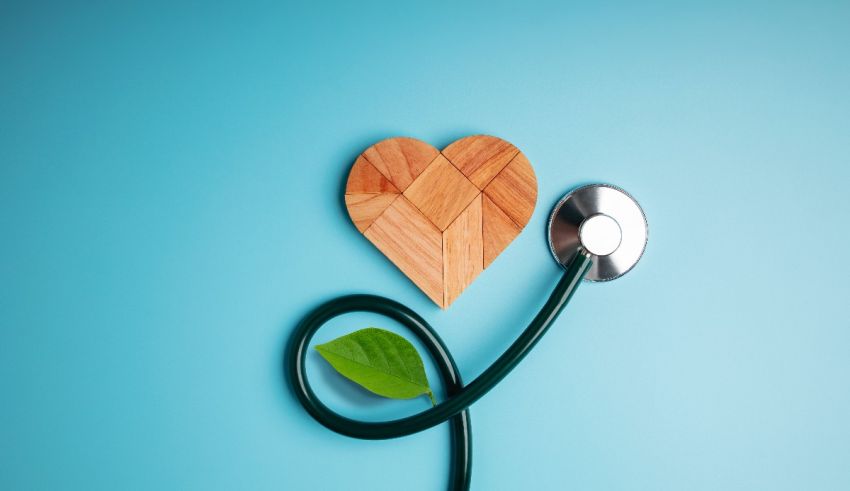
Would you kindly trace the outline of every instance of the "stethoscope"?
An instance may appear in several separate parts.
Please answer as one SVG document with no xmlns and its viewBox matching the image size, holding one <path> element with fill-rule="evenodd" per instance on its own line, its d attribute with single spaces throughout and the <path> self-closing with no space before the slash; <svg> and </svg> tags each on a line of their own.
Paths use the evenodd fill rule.
<svg viewBox="0 0 850 491">
<path fill-rule="evenodd" d="M 605 184 L 593 184 L 580 187 L 568 193 L 555 206 L 548 220 L 548 239 L 551 252 L 564 273 L 546 302 L 528 326 L 504 353 L 471 383 L 464 385 L 450 352 L 433 328 L 418 314 L 398 302 L 379 296 L 361 294 L 339 297 L 320 306 L 303 319 L 291 337 L 284 360 L 286 372 L 299 401 L 318 422 L 335 432 L 352 437 L 371 440 L 395 438 L 416 433 L 448 421 L 451 429 L 451 460 L 449 490 L 468 490 L 470 485 L 472 452 L 469 407 L 499 383 L 531 350 L 542 337 L 569 301 L 582 280 L 605 281 L 616 279 L 631 270 L 643 255 L 648 237 L 648 227 L 644 213 L 636 200 L 620 188 Z M 321 402 L 312 389 L 305 373 L 307 348 L 312 337 L 321 326 L 334 317 L 356 311 L 367 311 L 384 315 L 401 323 L 416 336 L 432 357 L 445 387 L 448 399 L 416 415 L 385 422 L 363 422 L 339 415 Z"/>
</svg>

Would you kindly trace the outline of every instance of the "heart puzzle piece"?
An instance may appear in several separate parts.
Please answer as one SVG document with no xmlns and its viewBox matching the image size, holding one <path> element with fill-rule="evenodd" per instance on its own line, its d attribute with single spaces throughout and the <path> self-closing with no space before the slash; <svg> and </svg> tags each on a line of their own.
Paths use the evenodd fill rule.
<svg viewBox="0 0 850 491">
<path fill-rule="evenodd" d="M 511 143 L 492 136 L 474 135 L 455 141 L 441 151 L 422 141 L 405 137 L 386 139 L 370 147 L 357 158 L 350 172 L 345 193 L 346 206 L 355 226 L 432 300 L 443 309 L 447 308 L 508 245 L 522 230 L 531 217 L 537 198 L 537 180 L 528 159 Z"/>
</svg>

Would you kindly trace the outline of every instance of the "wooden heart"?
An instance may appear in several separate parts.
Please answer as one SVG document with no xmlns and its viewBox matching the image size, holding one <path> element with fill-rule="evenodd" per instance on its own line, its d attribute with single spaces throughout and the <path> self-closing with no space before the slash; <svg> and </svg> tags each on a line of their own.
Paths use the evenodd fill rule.
<svg viewBox="0 0 850 491">
<path fill-rule="evenodd" d="M 457 140 L 441 151 L 422 141 L 404 137 L 386 139 L 372 146 L 358 156 L 349 174 L 345 195 L 347 210 L 356 227 L 430 298 L 443 309 L 447 308 L 522 230 L 531 217 L 537 198 L 537 181 L 530 163 L 518 149 L 508 142 L 492 136 L 476 135 Z"/>
</svg>

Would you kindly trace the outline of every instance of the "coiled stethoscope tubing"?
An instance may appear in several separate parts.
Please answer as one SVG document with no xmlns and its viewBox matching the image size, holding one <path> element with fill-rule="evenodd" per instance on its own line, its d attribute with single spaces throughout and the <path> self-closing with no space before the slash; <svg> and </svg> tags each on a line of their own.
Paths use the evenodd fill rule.
<svg viewBox="0 0 850 491">
<path fill-rule="evenodd" d="M 570 300 L 581 280 L 604 281 L 618 277 L 630 270 L 642 255 L 647 239 L 647 228 L 644 214 L 636 201 L 621 189 L 609 185 L 595 184 L 579 188 L 566 195 L 555 207 L 549 221 L 549 242 L 553 255 L 565 271 L 546 302 L 528 326 L 501 356 L 468 385 L 464 385 L 456 365 L 448 349 L 432 327 L 420 316 L 402 304 L 383 297 L 371 295 L 352 295 L 335 298 L 321 305 L 305 317 L 292 334 L 284 358 L 285 371 L 297 398 L 313 418 L 331 430 L 347 436 L 370 440 L 396 438 L 419 432 L 445 422 L 450 422 L 452 448 L 449 484 L 449 490 L 469 490 L 471 476 L 471 428 L 468 407 L 496 386 L 531 350 L 543 336 Z M 433 407 L 415 415 L 386 422 L 364 422 L 342 416 L 323 404 L 312 389 L 305 370 L 308 347 L 313 335 L 331 318 L 358 310 L 384 315 L 400 323 L 417 337 L 428 352 L 436 366 L 446 390 L 447 399 Z"/>
</svg>

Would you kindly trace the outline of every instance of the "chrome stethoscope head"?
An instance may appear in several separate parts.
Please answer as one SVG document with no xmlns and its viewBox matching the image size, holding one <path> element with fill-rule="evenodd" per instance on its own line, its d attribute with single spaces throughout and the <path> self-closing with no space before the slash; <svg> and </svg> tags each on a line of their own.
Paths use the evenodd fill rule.
<svg viewBox="0 0 850 491">
<path fill-rule="evenodd" d="M 563 268 L 581 251 L 591 256 L 594 263 L 584 279 L 592 281 L 608 281 L 618 278 L 632 269 L 642 256 L 648 239 L 648 225 L 642 209 L 635 199 L 620 188 L 606 184 L 592 184 L 577 188 L 563 197 L 554 208 L 550 216 L 548 228 L 549 245 L 553 255 Z"/>
</svg>

